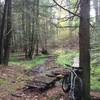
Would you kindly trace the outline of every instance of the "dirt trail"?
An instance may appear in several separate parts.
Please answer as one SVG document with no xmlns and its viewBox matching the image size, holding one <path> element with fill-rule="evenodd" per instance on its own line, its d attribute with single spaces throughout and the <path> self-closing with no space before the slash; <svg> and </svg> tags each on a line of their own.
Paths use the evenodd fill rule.
<svg viewBox="0 0 100 100">
<path fill-rule="evenodd" d="M 67 98 L 65 99 L 65 95 L 62 90 L 61 88 L 61 84 L 58 83 L 53 87 L 44 92 L 39 92 L 32 90 L 34 91 L 27 90 L 29 91 L 23 91 L 23 89 L 25 86 L 27 81 L 31 80 L 34 76 L 36 73 L 34 73 L 33 70 L 29 71 L 25 71 L 25 68 L 24 67 L 20 65 L 21 66 L 15 65 L 10 65 L 12 66 L 3 67 L 5 66 L 0 66 L 0 100 L 63 100 L 67 100 Z M 47 70 L 52 68 L 55 67 L 55 68 L 58 67 L 58 68 L 62 66 L 56 64 L 55 61 L 56 61 L 56 57 L 51 55 L 49 57 L 48 55 L 46 62 L 43 64 L 42 65 L 38 65 L 35 69 L 37 72 L 38 73 L 43 73 Z M 92 92 L 91 94 L 94 96 L 100 97 L 100 93 L 98 92 Z M 98 100 L 100 100 L 99 98 Z"/>
<path fill-rule="evenodd" d="M 23 92 L 23 88 L 25 87 L 27 81 L 32 79 L 34 77 L 33 73 L 35 74 L 34 72 L 30 75 L 27 74 L 23 66 L 13 65 L 9 66 L 0 66 L 0 100 L 60 100 L 60 98 L 63 98 L 64 93 L 62 91 L 61 87 L 57 86 L 56 86 L 53 88 L 49 89 L 49 90 L 42 93 L 42 92 L 31 91 L 27 91 Z M 46 62 L 44 64 L 40 65 L 39 65 L 35 68 L 38 72 L 43 73 L 46 71 L 44 70 L 50 69 L 52 67 L 58 67 L 60 66 L 55 63 L 55 60 L 56 58 L 57 57 L 49 55 L 51 56 L 48 56 Z M 32 69 L 31 71 L 29 71 L 31 74 Z"/>
</svg>

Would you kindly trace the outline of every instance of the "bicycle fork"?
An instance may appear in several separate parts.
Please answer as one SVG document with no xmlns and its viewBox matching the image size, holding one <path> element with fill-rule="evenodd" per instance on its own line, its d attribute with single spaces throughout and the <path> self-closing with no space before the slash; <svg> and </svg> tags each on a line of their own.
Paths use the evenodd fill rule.
<svg viewBox="0 0 100 100">
<path fill-rule="evenodd" d="M 75 76 L 72 71 L 70 74 L 70 85 L 69 96 L 70 100 L 75 100 L 74 92 L 75 84 Z"/>
</svg>

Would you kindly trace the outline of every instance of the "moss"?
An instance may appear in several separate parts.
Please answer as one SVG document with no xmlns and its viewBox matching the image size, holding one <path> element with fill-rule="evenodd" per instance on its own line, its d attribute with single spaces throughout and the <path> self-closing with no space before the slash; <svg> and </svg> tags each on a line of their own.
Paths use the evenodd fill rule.
<svg viewBox="0 0 100 100">
<path fill-rule="evenodd" d="M 8 82 L 4 79 L 0 79 L 0 85 L 6 84 Z"/>
<path fill-rule="evenodd" d="M 40 55 L 38 56 L 37 56 L 31 60 L 20 60 L 16 58 L 18 57 L 11 57 L 10 60 L 9 64 L 21 65 L 25 66 L 26 69 L 29 69 L 34 67 L 35 66 L 40 65 L 38 64 L 43 64 L 44 63 L 46 59 L 45 55 Z"/>
</svg>

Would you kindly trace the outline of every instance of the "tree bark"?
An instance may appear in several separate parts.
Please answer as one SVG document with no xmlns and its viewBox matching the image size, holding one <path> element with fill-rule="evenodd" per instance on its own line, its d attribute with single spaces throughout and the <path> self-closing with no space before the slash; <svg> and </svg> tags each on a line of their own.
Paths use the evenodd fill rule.
<svg viewBox="0 0 100 100">
<path fill-rule="evenodd" d="M 83 70 L 82 78 L 83 80 L 83 88 L 84 86 L 83 91 L 83 100 L 90 100 L 90 30 L 89 26 L 90 16 L 90 0 L 81 0 L 80 3 L 80 17 L 81 15 L 80 20 L 79 35 L 79 40 L 80 54 L 80 66 Z"/>
<path fill-rule="evenodd" d="M 40 54 L 39 53 L 39 0 L 36 0 L 36 55 Z"/>
<path fill-rule="evenodd" d="M 7 8 L 8 4 L 7 6 L 8 0 L 5 0 L 4 10 L 3 13 L 2 18 L 1 22 L 2 20 L 1 24 L 0 28 L 1 26 L 0 30 L 1 28 L 0 33 L 0 64 L 3 64 L 3 54 L 4 42 L 4 31 L 5 27 L 4 29 L 5 25 L 5 21 L 7 10 Z"/>
<path fill-rule="evenodd" d="M 11 39 L 12 35 L 12 25 L 11 18 L 12 20 L 11 15 L 12 7 L 11 6 L 12 0 L 8 0 L 8 4 L 7 13 L 7 31 L 5 35 L 6 35 L 4 42 L 4 64 L 7 65 L 8 65 L 9 58 L 10 52 Z"/>
</svg>

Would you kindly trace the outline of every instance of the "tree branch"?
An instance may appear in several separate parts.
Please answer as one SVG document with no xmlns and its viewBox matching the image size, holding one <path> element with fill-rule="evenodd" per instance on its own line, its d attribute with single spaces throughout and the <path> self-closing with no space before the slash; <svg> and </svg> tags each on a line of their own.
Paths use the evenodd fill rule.
<svg viewBox="0 0 100 100">
<path fill-rule="evenodd" d="M 75 16 L 80 17 L 78 14 L 74 13 L 67 9 L 63 7 L 59 4 L 55 1 L 57 0 L 53 0 L 54 2 L 55 4 L 56 2 L 56 6 L 57 5 L 64 10 L 70 13 Z"/>
<path fill-rule="evenodd" d="M 80 17 L 78 18 L 82 17 L 77 14 L 73 12 L 72 12 L 69 10 L 65 8 L 56 2 L 56 1 L 57 0 L 52 0 L 55 1 L 53 2 L 57 4 L 55 5 L 57 5 L 64 10 L 70 13 L 75 16 Z M 93 25 L 90 23 L 89 23 L 92 28 L 93 28 Z M 80 5 L 80 2 L 79 3 Z M 79 5 L 78 4 L 78 6 L 79 6 Z"/>
</svg>

